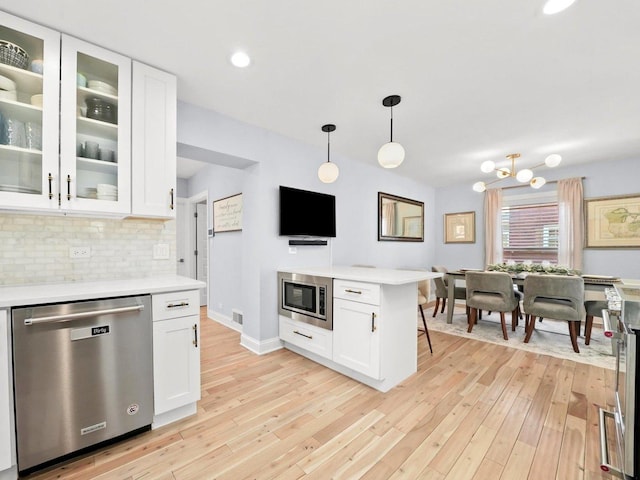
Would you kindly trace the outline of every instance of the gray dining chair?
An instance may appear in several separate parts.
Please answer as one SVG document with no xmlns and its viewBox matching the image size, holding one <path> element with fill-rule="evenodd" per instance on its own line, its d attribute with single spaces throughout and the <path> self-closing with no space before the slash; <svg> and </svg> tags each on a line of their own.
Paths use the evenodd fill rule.
<svg viewBox="0 0 640 480">
<path fill-rule="evenodd" d="M 447 276 L 448 270 L 444 266 L 436 265 L 431 267 L 433 272 L 443 273 L 443 276 L 434 279 L 434 283 L 436 288 L 436 302 L 432 317 L 436 316 L 442 299 L 442 304 L 440 313 L 443 313 L 445 309 L 448 296 L 448 280 Z M 466 289 L 463 287 L 455 287 L 454 296 L 454 300 L 462 300 L 466 299 Z M 467 306 L 467 317 L 469 313 Z"/>
<path fill-rule="evenodd" d="M 471 332 L 478 316 L 478 310 L 486 310 L 499 312 L 504 340 L 508 340 L 505 317 L 505 312 L 511 312 L 512 316 L 512 329 L 514 332 L 518 319 L 517 315 L 518 303 L 518 299 L 514 294 L 513 283 L 511 277 L 508 273 L 500 272 L 466 272 L 465 277 L 467 294 L 466 303 L 470 310 L 468 332 Z"/>
<path fill-rule="evenodd" d="M 530 274 L 524 280 L 524 297 L 523 308 L 526 315 L 526 333 L 524 342 L 528 343 L 535 328 L 536 317 L 541 317 L 567 321 L 572 345 L 575 352 L 579 353 L 577 339 L 580 323 L 585 316 L 586 312 L 584 304 L 584 281 L 581 277 L 575 276 Z"/>
<path fill-rule="evenodd" d="M 606 310 L 608 307 L 608 302 L 605 300 L 587 300 L 584 304 L 586 312 L 585 331 L 585 345 L 589 345 L 591 337 L 593 322 L 594 317 L 602 318 L 602 310 Z"/>
</svg>

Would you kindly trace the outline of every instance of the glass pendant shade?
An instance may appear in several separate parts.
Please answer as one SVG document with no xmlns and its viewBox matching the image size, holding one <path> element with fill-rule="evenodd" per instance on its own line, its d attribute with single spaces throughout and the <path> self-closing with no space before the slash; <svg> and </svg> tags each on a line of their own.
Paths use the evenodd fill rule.
<svg viewBox="0 0 640 480">
<path fill-rule="evenodd" d="M 530 182 L 530 186 L 535 189 L 538 189 L 542 187 L 546 182 L 546 180 L 542 177 L 534 177 Z"/>
<path fill-rule="evenodd" d="M 322 164 L 318 169 L 318 176 L 320 180 L 324 183 L 333 183 L 338 177 L 339 173 L 339 169 L 336 164 L 327 161 Z"/>
<path fill-rule="evenodd" d="M 518 172 L 516 176 L 516 177 L 519 182 L 525 183 L 530 181 L 533 177 L 533 172 L 529 169 L 523 169 L 519 171 Z"/>
<path fill-rule="evenodd" d="M 562 158 L 560 155 L 556 154 L 552 154 L 548 156 L 547 156 L 545 160 L 545 165 L 552 168 L 558 166 L 561 162 Z"/>
<path fill-rule="evenodd" d="M 480 168 L 482 172 L 487 173 L 492 172 L 495 168 L 495 162 L 491 160 L 488 160 L 482 163 Z"/>
<path fill-rule="evenodd" d="M 543 8 L 543 14 L 550 15 L 558 13 L 566 9 L 573 4 L 576 0 L 547 0 Z"/>
<path fill-rule="evenodd" d="M 377 157 L 380 165 L 385 168 L 395 168 L 399 166 L 403 161 L 405 156 L 405 152 L 404 148 L 401 144 L 394 142 L 390 142 L 385 144 L 379 149 Z"/>
<path fill-rule="evenodd" d="M 510 170 L 507 168 L 502 168 L 498 170 L 497 170 L 496 174 L 499 179 L 503 179 L 510 176 Z"/>
<path fill-rule="evenodd" d="M 472 188 L 473 188 L 474 191 L 480 193 L 484 192 L 486 189 L 486 187 L 485 182 L 480 181 L 475 183 L 474 183 Z"/>
</svg>

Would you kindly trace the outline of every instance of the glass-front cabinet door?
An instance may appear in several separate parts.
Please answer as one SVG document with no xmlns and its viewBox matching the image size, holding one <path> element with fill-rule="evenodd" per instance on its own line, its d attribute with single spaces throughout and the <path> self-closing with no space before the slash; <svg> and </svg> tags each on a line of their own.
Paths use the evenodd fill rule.
<svg viewBox="0 0 640 480">
<path fill-rule="evenodd" d="M 5 208 L 36 209 L 58 208 L 58 161 L 60 50 L 60 34 L 0 11 L 0 207 Z"/>
<path fill-rule="evenodd" d="M 62 35 L 62 43 L 60 153 L 60 171 L 61 209 L 88 212 L 121 213 L 126 214 L 131 211 L 131 134 L 130 130 L 131 106 L 131 60 L 125 57 L 66 35 Z"/>
</svg>

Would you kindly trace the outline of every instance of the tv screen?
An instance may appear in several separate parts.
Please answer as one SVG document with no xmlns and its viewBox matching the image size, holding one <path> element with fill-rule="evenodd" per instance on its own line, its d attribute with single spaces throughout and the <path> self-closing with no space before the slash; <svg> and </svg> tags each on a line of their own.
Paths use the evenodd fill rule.
<svg viewBox="0 0 640 480">
<path fill-rule="evenodd" d="M 321 193 L 280 186 L 280 236 L 303 236 L 336 237 L 335 209 L 335 196 Z"/>
</svg>

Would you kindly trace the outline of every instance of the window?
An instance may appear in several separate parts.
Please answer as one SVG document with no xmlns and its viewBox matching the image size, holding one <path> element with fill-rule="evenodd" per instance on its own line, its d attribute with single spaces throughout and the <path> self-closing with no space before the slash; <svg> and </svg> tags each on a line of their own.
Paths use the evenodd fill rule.
<svg viewBox="0 0 640 480">
<path fill-rule="evenodd" d="M 522 205 L 507 205 L 502 207 L 501 216 L 503 256 L 504 261 L 512 260 L 517 262 L 530 261 L 537 263 L 547 261 L 556 265 L 558 258 L 558 204 L 554 202 Z"/>
</svg>

